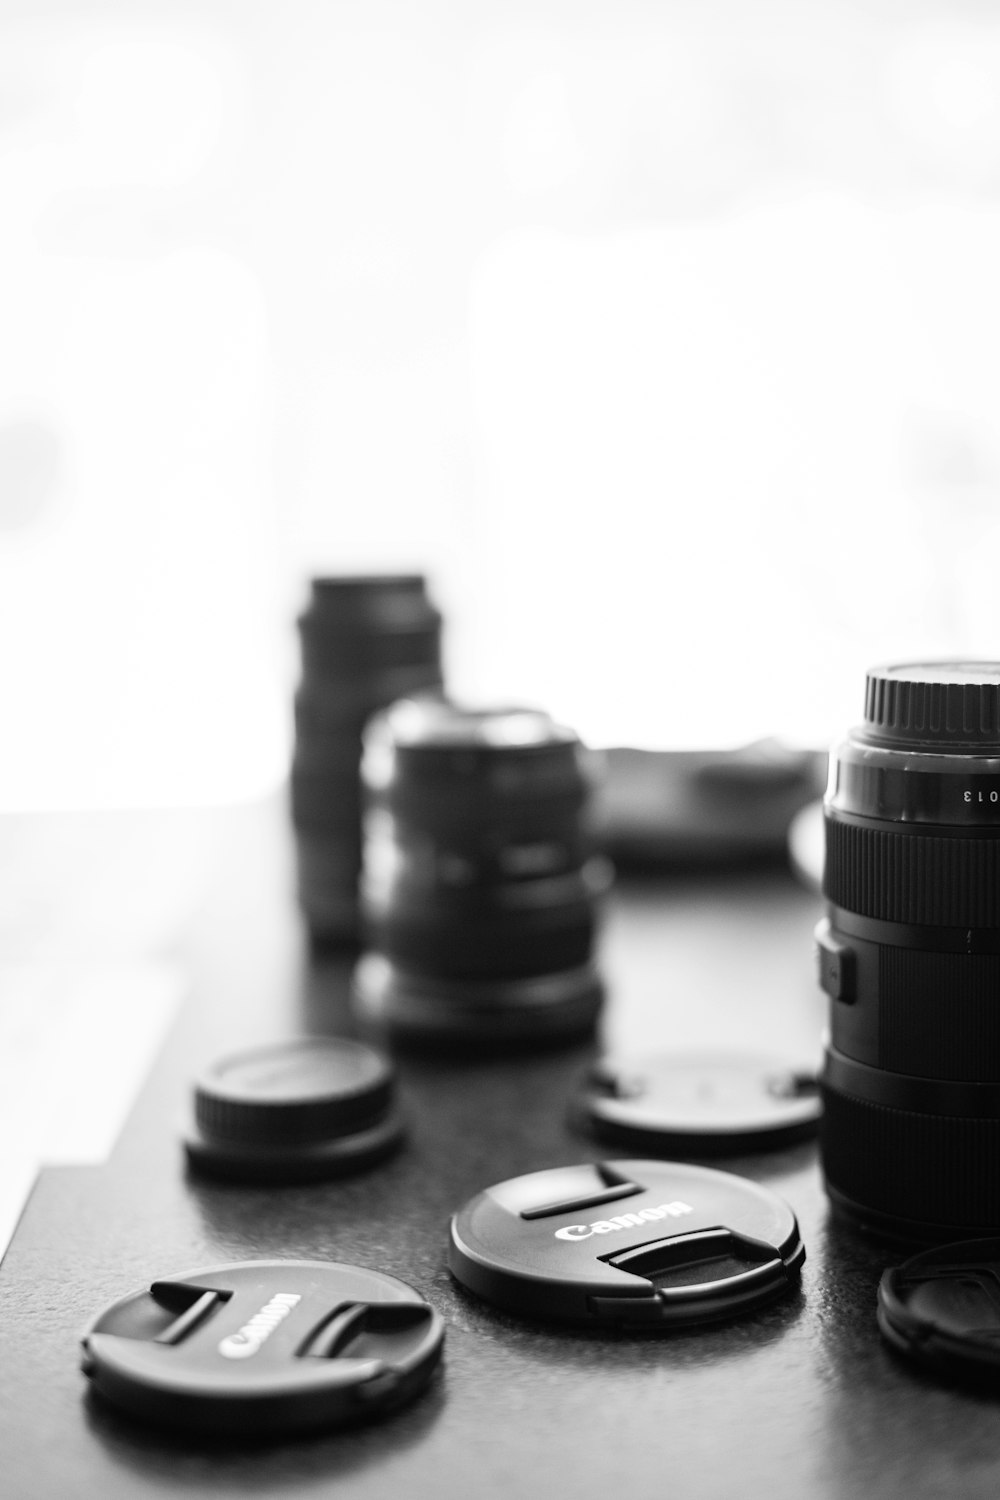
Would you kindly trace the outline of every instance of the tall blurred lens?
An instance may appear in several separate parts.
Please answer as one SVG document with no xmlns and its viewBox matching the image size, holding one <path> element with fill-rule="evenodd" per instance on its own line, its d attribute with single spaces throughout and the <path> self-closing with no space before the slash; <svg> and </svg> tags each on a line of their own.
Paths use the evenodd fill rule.
<svg viewBox="0 0 1000 1500">
<path fill-rule="evenodd" d="M 441 616 L 428 597 L 424 578 L 418 575 L 321 577 L 312 581 L 310 601 L 298 621 L 303 676 L 295 698 L 295 748 L 290 781 L 291 808 L 296 837 L 299 903 L 312 937 L 323 942 L 350 942 L 357 936 L 362 804 L 359 767 L 364 727 L 373 713 L 409 693 L 441 685 Z"/>
<path fill-rule="evenodd" d="M 877 1229 L 930 1240 L 1000 1232 L 1000 663 L 950 662 L 881 667 L 868 673 L 864 723 L 833 751 L 825 806 L 827 918 L 817 928 L 821 982 L 830 997 L 830 1028 L 824 1075 L 823 1161 L 829 1195 L 839 1209 Z"/>
<path fill-rule="evenodd" d="M 356 989 L 361 1007 L 396 1031 L 463 1040 L 524 1040 L 586 1031 L 595 1019 L 604 992 L 593 964 L 597 895 L 605 882 L 604 865 L 589 858 L 584 819 L 590 780 L 578 736 L 533 709 L 467 711 L 439 701 L 398 703 L 369 727 L 362 769 L 371 804 L 366 822 L 363 904 L 367 936 L 376 955 L 359 966 Z"/>
</svg>

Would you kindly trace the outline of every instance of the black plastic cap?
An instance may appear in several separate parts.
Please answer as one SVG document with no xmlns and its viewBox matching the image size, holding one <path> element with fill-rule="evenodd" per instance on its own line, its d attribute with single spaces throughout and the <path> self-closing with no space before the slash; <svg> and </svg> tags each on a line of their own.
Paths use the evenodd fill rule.
<svg viewBox="0 0 1000 1500">
<path fill-rule="evenodd" d="M 871 736 L 883 742 L 914 748 L 925 746 L 964 748 L 1000 748 L 1000 662 L 930 662 L 877 667 L 869 670 L 866 683 L 865 722 Z"/>
<path fill-rule="evenodd" d="M 439 628 L 441 616 L 428 596 L 426 579 L 420 574 L 388 574 L 384 575 L 351 575 L 314 577 L 311 581 L 311 599 L 302 619 L 313 629 L 349 635 Z"/>
<path fill-rule="evenodd" d="M 805 1254 L 794 1214 L 778 1196 L 756 1183 L 708 1168 L 645 1159 L 582 1165 L 539 1172 L 495 1185 L 470 1201 L 452 1220 L 449 1267 L 456 1279 L 469 1290 L 503 1309 L 530 1317 L 656 1332 L 741 1316 L 794 1289 Z"/>
<path fill-rule="evenodd" d="M 594 1065 L 573 1109 L 574 1123 L 607 1143 L 648 1154 L 709 1156 L 779 1148 L 816 1134 L 821 1108 L 817 1078 L 794 1069 L 782 1057 L 719 1053 L 678 1053 L 627 1059 L 606 1058 Z"/>
<path fill-rule="evenodd" d="M 276 1183 L 339 1175 L 371 1164 L 395 1149 L 401 1138 L 401 1126 L 394 1109 L 393 1068 L 387 1059 L 367 1045 L 347 1038 L 302 1038 L 229 1056 L 216 1062 L 197 1082 L 194 1092 L 194 1126 L 185 1142 L 192 1165 L 217 1174 Z"/>
<path fill-rule="evenodd" d="M 98 1396 L 131 1415 L 189 1436 L 201 1433 L 263 1442 L 312 1430 L 333 1428 L 377 1416 L 405 1403 L 426 1386 L 441 1356 L 444 1334 L 442 1319 L 415 1291 L 395 1278 L 357 1266 L 314 1261 L 259 1261 L 208 1268 L 165 1277 L 111 1305 L 92 1324 L 83 1338 L 82 1367 Z"/>
<path fill-rule="evenodd" d="M 950 1375 L 968 1375 L 1000 1380 L 1000 1240 L 993 1238 L 949 1244 L 916 1255 L 900 1267 L 885 1270 L 878 1291 L 878 1321 L 881 1332 L 894 1349 L 930 1369 Z"/>
</svg>

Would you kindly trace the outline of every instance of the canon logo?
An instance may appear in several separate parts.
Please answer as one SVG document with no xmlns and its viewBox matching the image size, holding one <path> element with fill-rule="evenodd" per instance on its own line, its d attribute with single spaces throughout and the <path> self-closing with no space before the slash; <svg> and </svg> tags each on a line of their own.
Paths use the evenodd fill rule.
<svg viewBox="0 0 1000 1500">
<path fill-rule="evenodd" d="M 667 1217 L 678 1217 L 694 1212 L 692 1206 L 680 1200 L 676 1200 L 669 1203 L 615 1216 L 611 1218 L 593 1222 L 589 1225 L 581 1224 L 569 1225 L 555 1231 L 555 1237 L 563 1240 L 574 1241 L 643 1225 Z"/>
<path fill-rule="evenodd" d="M 224 1338 L 218 1346 L 218 1353 L 228 1359 L 244 1359 L 256 1354 L 269 1336 L 301 1299 L 301 1295 L 278 1293 L 235 1333 Z"/>
</svg>

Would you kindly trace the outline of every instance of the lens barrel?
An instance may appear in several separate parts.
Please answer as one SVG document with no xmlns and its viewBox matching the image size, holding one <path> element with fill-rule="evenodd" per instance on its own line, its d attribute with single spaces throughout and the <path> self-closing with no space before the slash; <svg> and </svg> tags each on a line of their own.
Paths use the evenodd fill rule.
<svg viewBox="0 0 1000 1500">
<path fill-rule="evenodd" d="M 592 1026 L 602 1000 L 602 987 L 593 964 L 598 898 L 606 882 L 606 865 L 590 858 L 584 820 L 590 777 L 578 737 L 537 710 L 514 709 L 467 710 L 437 699 L 400 702 L 374 720 L 366 735 L 363 772 L 368 798 L 362 891 L 366 937 L 379 962 L 360 964 L 354 987 L 360 1010 L 395 1033 L 487 1042 L 579 1033 Z"/>
<path fill-rule="evenodd" d="M 948 662 L 879 667 L 868 673 L 864 722 L 833 751 L 825 803 L 827 916 L 817 929 L 820 983 L 830 997 L 830 1028 L 823 1079 L 822 1158 L 828 1192 L 836 1208 L 871 1228 L 906 1237 L 938 1241 L 1000 1230 L 1000 663 Z"/>
<path fill-rule="evenodd" d="M 417 574 L 313 578 L 310 599 L 298 622 L 303 675 L 295 699 L 295 748 L 290 780 L 291 817 L 295 831 L 299 904 L 313 940 L 325 944 L 355 944 L 359 928 L 358 882 L 361 865 L 362 794 L 359 769 L 364 728 L 372 714 L 409 693 L 441 687 L 441 616 L 428 597 L 425 579 Z"/>
</svg>

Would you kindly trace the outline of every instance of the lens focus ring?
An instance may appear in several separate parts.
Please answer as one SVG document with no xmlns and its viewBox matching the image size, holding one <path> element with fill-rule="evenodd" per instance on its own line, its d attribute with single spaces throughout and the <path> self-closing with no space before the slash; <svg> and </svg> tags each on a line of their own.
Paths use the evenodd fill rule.
<svg viewBox="0 0 1000 1500">
<path fill-rule="evenodd" d="M 843 822 L 827 816 L 824 894 L 835 905 L 874 919 L 916 925 L 985 928 L 1000 927 L 1000 838 L 971 836 L 965 831 L 951 835 L 900 832 Z"/>
<path fill-rule="evenodd" d="M 913 1228 L 930 1238 L 938 1226 L 965 1237 L 987 1228 L 992 1232 L 1000 1221 L 1000 1178 L 995 1165 L 1000 1156 L 1000 1120 L 993 1118 L 955 1118 L 905 1111 L 862 1099 L 824 1086 L 821 1145 L 828 1188 L 861 1217 L 899 1230 Z"/>
</svg>

